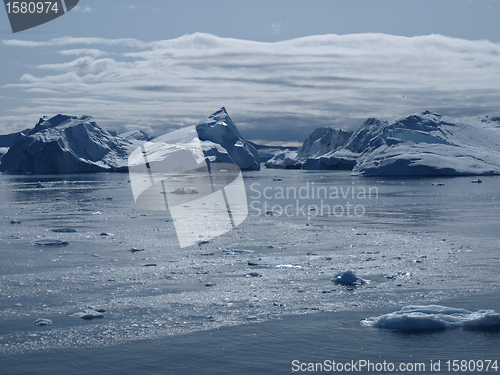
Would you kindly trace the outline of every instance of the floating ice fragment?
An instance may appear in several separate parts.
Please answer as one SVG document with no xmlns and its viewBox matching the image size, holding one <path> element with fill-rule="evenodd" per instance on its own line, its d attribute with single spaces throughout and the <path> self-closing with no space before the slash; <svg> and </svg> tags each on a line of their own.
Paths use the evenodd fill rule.
<svg viewBox="0 0 500 375">
<path fill-rule="evenodd" d="M 148 263 L 150 264 L 145 264 L 144 267 L 155 267 L 158 265 L 155 263 Z"/>
<path fill-rule="evenodd" d="M 90 320 L 96 318 L 103 318 L 104 316 L 105 315 L 101 312 L 94 310 L 96 309 L 89 309 L 91 308 L 87 309 L 82 312 L 78 312 L 71 315 L 69 316 L 79 317 L 83 319 Z"/>
<path fill-rule="evenodd" d="M 471 183 L 482 183 L 482 179 L 481 181 L 479 178 L 475 180 L 471 180 Z"/>
<path fill-rule="evenodd" d="M 76 230 L 72 228 L 55 228 L 57 229 L 53 229 L 50 231 L 57 233 L 72 233 L 76 232 Z"/>
<path fill-rule="evenodd" d="M 364 280 L 360 278 L 358 278 L 354 272 L 349 270 L 340 273 L 336 275 L 332 281 L 333 282 L 337 284 L 348 286 L 358 286 L 364 284 Z"/>
<path fill-rule="evenodd" d="M 143 249 L 133 248 L 132 247 L 129 251 L 133 253 L 136 252 L 141 252 L 145 250 Z"/>
<path fill-rule="evenodd" d="M 42 239 L 34 240 L 28 243 L 29 244 L 31 244 L 41 246 L 65 246 L 69 244 L 69 242 L 58 239 L 53 239 L 46 238 Z"/>
<path fill-rule="evenodd" d="M 10 224 L 21 224 L 22 221 L 21 220 L 11 219 L 10 222 Z"/>
<path fill-rule="evenodd" d="M 440 330 L 452 328 L 481 329 L 500 329 L 500 315 L 493 310 L 479 310 L 475 313 L 468 310 L 437 305 L 417 305 L 403 307 L 401 310 L 376 317 L 371 317 L 361 321 L 361 325 L 384 329 L 405 330 Z"/>
<path fill-rule="evenodd" d="M 39 318 L 33 323 L 36 325 L 41 326 L 52 325 L 53 322 L 49 319 Z"/>
</svg>

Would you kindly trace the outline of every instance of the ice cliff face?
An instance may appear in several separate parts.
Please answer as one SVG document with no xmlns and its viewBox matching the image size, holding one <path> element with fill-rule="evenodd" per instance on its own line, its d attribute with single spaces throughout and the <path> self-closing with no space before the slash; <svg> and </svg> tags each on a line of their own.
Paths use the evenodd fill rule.
<svg viewBox="0 0 500 375">
<path fill-rule="evenodd" d="M 211 115 L 207 119 L 196 126 L 196 130 L 206 155 L 216 157 L 210 161 L 217 162 L 227 162 L 236 164 L 242 170 L 260 170 L 260 159 L 257 150 L 248 142 L 242 137 L 238 130 L 226 111 L 227 110 L 223 107 Z"/>
<path fill-rule="evenodd" d="M 398 119 L 388 124 L 375 119 L 369 119 L 342 144 L 340 136 L 339 142 L 332 147 L 326 142 L 317 142 L 325 132 L 324 128 L 315 129 L 295 155 L 291 154 L 280 154 L 266 163 L 266 167 L 316 169 L 352 169 L 354 174 L 369 176 L 383 175 L 388 176 L 413 175 L 473 175 L 500 174 L 500 118 L 488 116 L 476 119 L 458 120 L 427 111 Z"/>
<path fill-rule="evenodd" d="M 15 172 L 48 173 L 97 172 L 106 171 L 125 171 L 127 167 L 126 159 L 131 143 L 118 136 L 114 136 L 97 125 L 90 116 L 67 116 L 59 114 L 51 118 L 45 117 L 41 118 L 34 128 L 28 134 L 18 137 L 2 158 L 0 166 L 1 171 Z"/>
<path fill-rule="evenodd" d="M 352 134 L 352 132 L 326 127 L 316 129 L 307 137 L 302 146 L 295 151 L 285 151 L 277 155 L 265 163 L 266 168 L 309 169 L 329 169 L 327 165 L 322 164 L 320 157 L 329 152 L 337 149 L 345 144 Z"/>
</svg>

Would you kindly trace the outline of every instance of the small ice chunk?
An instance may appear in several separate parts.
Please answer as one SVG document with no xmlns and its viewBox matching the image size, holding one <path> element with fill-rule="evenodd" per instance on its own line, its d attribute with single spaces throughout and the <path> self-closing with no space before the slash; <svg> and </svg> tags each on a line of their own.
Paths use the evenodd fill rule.
<svg viewBox="0 0 500 375">
<path fill-rule="evenodd" d="M 49 319 L 39 318 L 34 323 L 35 325 L 42 326 L 52 325 L 53 321 Z"/>
<path fill-rule="evenodd" d="M 21 224 L 22 221 L 21 220 L 11 219 L 10 222 L 10 224 Z"/>
<path fill-rule="evenodd" d="M 52 229 L 52 232 L 59 233 L 72 233 L 76 232 L 76 230 L 72 228 L 55 228 L 57 229 Z"/>
<path fill-rule="evenodd" d="M 364 284 L 364 280 L 360 278 L 358 278 L 354 272 L 349 270 L 340 273 L 336 275 L 332 281 L 333 282 L 337 284 L 348 286 L 358 286 Z"/>
<path fill-rule="evenodd" d="M 41 239 L 33 240 L 27 244 L 31 244 L 41 246 L 65 246 L 69 244 L 69 242 L 58 239 L 57 239 L 43 238 L 45 239 Z"/>
<path fill-rule="evenodd" d="M 90 320 L 96 318 L 103 318 L 104 316 L 105 315 L 101 312 L 97 311 L 93 309 L 87 309 L 82 312 L 78 312 L 71 315 L 71 316 L 83 318 L 82 319 Z"/>
<path fill-rule="evenodd" d="M 171 194 L 198 194 L 199 192 L 199 191 L 195 189 L 186 188 L 180 187 L 182 188 L 176 188 L 173 192 L 172 190 Z"/>
<path fill-rule="evenodd" d="M 129 251 L 133 253 L 136 252 L 141 252 L 145 250 L 143 249 L 135 248 L 131 248 Z"/>
</svg>

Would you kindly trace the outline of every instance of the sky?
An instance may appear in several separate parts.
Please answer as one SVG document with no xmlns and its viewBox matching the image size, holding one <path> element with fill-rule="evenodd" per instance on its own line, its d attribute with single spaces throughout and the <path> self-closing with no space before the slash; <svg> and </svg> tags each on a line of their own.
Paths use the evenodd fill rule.
<svg viewBox="0 0 500 375">
<path fill-rule="evenodd" d="M 0 10 L 0 135 L 33 127 L 40 117 L 61 113 L 71 115 L 91 115 L 102 128 L 121 132 L 142 129 L 155 137 L 182 127 L 197 124 L 224 105 L 244 137 L 264 144 L 299 144 L 315 127 L 328 126 L 350 130 L 358 128 L 366 118 L 374 117 L 387 121 L 428 110 L 458 118 L 500 114 L 500 25 L 497 19 L 500 12 L 500 0 L 261 0 L 243 1 L 233 0 L 175 1 L 153 0 L 80 0 L 78 7 L 56 20 L 32 29 L 12 34 L 6 12 Z"/>
</svg>

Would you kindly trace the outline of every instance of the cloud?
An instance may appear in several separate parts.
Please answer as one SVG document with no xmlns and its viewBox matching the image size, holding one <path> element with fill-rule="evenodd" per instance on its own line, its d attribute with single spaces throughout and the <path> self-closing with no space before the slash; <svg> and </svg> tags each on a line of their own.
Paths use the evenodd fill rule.
<svg viewBox="0 0 500 375">
<path fill-rule="evenodd" d="M 89 47 L 55 51 L 59 61 L 40 63 L 17 81 L 2 87 L 6 93 L 30 92 L 28 103 L 11 106 L 7 115 L 18 123 L 29 113 L 30 119 L 61 112 L 94 115 L 104 127 L 117 126 L 122 129 L 145 128 L 157 135 L 184 125 L 197 123 L 222 106 L 226 107 L 245 137 L 273 141 L 301 141 L 316 126 L 334 126 L 349 130 L 358 126 L 369 116 L 386 120 L 429 109 L 449 115 L 463 117 L 497 113 L 500 100 L 500 45 L 486 41 L 471 41 L 432 35 L 411 38 L 381 34 L 321 35 L 270 43 L 224 38 L 198 33 L 170 40 L 146 42 L 133 39 L 59 38 L 44 42 L 4 40 L 4 46 L 33 48 L 45 46 L 45 54 L 52 48 L 83 45 Z M 34 124 L 24 123 L 24 128 Z"/>
<path fill-rule="evenodd" d="M 272 33 L 276 35 L 280 33 L 282 24 L 281 22 L 279 23 L 273 23 L 271 27 Z"/>
<path fill-rule="evenodd" d="M 83 55 L 88 55 L 92 56 L 97 57 L 103 56 L 108 54 L 108 52 L 103 51 L 96 49 L 72 49 L 68 50 L 64 50 L 58 51 L 59 54 L 66 55 L 78 55 L 76 56 Z"/>
<path fill-rule="evenodd" d="M 72 7 L 72 11 L 74 11 L 84 13 L 89 13 L 93 11 L 95 9 L 93 9 L 89 6 L 81 7 L 77 5 L 73 9 Z"/>
</svg>

